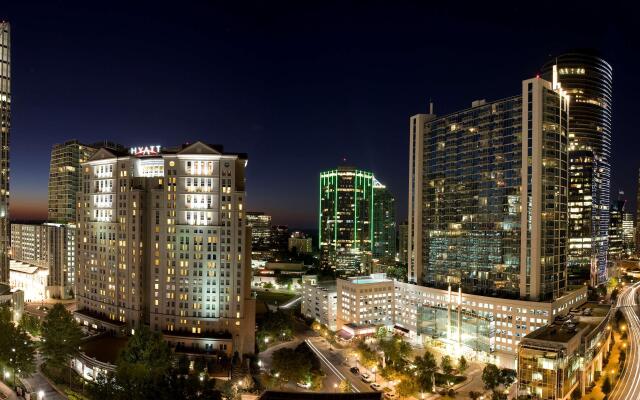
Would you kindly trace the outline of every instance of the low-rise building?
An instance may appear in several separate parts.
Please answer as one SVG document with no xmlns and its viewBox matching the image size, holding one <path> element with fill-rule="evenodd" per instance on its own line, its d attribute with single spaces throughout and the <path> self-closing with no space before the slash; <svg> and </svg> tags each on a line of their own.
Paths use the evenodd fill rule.
<svg viewBox="0 0 640 400">
<path fill-rule="evenodd" d="M 0 283 L 0 305 L 8 304 L 13 317 L 13 321 L 17 323 L 19 322 L 23 314 L 24 310 L 24 291 L 17 289 L 13 289 L 7 284 Z"/>
<path fill-rule="evenodd" d="M 571 398 L 573 392 L 577 391 L 584 397 L 587 388 L 597 379 L 598 374 L 603 368 L 603 359 L 606 358 L 613 344 L 610 324 L 611 306 L 593 303 L 587 303 L 579 307 L 575 308 L 567 315 L 556 316 L 553 323 L 528 335 L 521 341 L 518 351 L 518 395 L 533 396 L 541 400 L 565 400 Z"/>
<path fill-rule="evenodd" d="M 48 268 L 14 260 L 10 260 L 10 284 L 12 288 L 20 290 L 24 292 L 24 300 L 28 302 L 40 302 L 50 297 L 47 284 L 49 273 Z"/>
<path fill-rule="evenodd" d="M 328 282 L 318 282 L 318 277 L 315 275 L 305 275 L 302 279 L 302 300 L 301 311 L 304 316 L 308 318 L 312 318 L 320 323 L 325 325 L 331 330 L 336 331 L 337 296 L 336 285 L 334 281 Z"/>
<path fill-rule="evenodd" d="M 292 253 L 301 254 L 311 254 L 313 250 L 312 245 L 312 239 L 306 236 L 303 232 L 295 231 L 291 235 L 288 239 L 288 251 Z"/>
<path fill-rule="evenodd" d="M 364 328 L 382 326 L 392 326 L 394 315 L 394 299 L 395 295 L 394 280 L 387 278 L 385 274 L 372 274 L 368 276 L 351 277 L 337 280 L 337 306 L 336 327 L 339 331 L 346 325 L 350 325 L 352 331 L 360 331 L 355 328 Z"/>
</svg>

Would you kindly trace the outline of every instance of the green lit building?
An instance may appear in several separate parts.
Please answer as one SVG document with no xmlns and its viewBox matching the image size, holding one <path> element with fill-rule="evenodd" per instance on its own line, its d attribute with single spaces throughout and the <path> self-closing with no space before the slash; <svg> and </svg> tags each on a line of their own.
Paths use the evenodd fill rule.
<svg viewBox="0 0 640 400">
<path fill-rule="evenodd" d="M 374 211 L 374 177 L 371 172 L 359 170 L 352 167 L 341 166 L 336 169 L 320 173 L 319 185 L 319 247 L 323 264 L 338 270 L 348 272 L 357 272 L 369 263 L 373 249 L 374 226 L 372 222 Z"/>
</svg>

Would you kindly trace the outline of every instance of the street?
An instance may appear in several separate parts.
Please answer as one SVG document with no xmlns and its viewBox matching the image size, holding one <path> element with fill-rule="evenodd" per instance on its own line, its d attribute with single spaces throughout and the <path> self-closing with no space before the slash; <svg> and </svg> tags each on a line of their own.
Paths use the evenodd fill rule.
<svg viewBox="0 0 640 400">
<path fill-rule="evenodd" d="M 624 400 L 640 398 L 640 382 L 637 377 L 640 373 L 640 358 L 638 353 L 640 342 L 640 319 L 638 316 L 637 295 L 640 288 L 640 282 L 632 285 L 622 292 L 618 298 L 617 305 L 623 313 L 628 324 L 627 328 L 629 345 L 624 370 L 617 384 L 614 388 L 609 397 L 610 400 Z"/>
</svg>

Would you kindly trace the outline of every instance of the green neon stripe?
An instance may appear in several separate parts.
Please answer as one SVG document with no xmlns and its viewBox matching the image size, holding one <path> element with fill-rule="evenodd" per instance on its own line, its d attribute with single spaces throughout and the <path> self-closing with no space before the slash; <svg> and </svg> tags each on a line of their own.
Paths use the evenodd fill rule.
<svg viewBox="0 0 640 400">
<path fill-rule="evenodd" d="M 371 251 L 373 254 L 374 246 L 374 196 L 373 179 L 373 175 L 371 175 L 369 179 L 370 189 L 371 189 L 370 212 L 369 225 L 370 223 L 370 245 Z"/>
<path fill-rule="evenodd" d="M 338 227 L 337 220 L 337 215 L 338 193 L 338 181 L 337 170 L 335 170 L 334 172 L 333 170 L 334 184 L 334 250 L 337 250 L 337 231 Z"/>
<path fill-rule="evenodd" d="M 319 185 L 319 206 L 318 213 L 319 211 L 318 217 L 319 215 L 318 224 L 318 249 L 321 250 L 321 246 L 322 240 L 321 241 L 322 233 L 322 210 L 323 190 L 322 192 L 323 184 L 323 173 L 320 174 Z"/>
</svg>

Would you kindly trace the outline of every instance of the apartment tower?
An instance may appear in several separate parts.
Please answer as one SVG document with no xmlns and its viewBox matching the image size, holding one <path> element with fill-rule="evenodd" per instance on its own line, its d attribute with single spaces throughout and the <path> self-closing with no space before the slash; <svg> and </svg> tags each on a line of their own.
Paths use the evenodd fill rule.
<svg viewBox="0 0 640 400">
<path fill-rule="evenodd" d="M 9 283 L 9 248 L 10 244 L 9 233 L 9 177 L 10 173 L 9 162 L 9 139 L 11 119 L 11 68 L 10 45 L 10 26 L 8 22 L 0 21 L 0 283 L 4 282 Z"/>
</svg>

